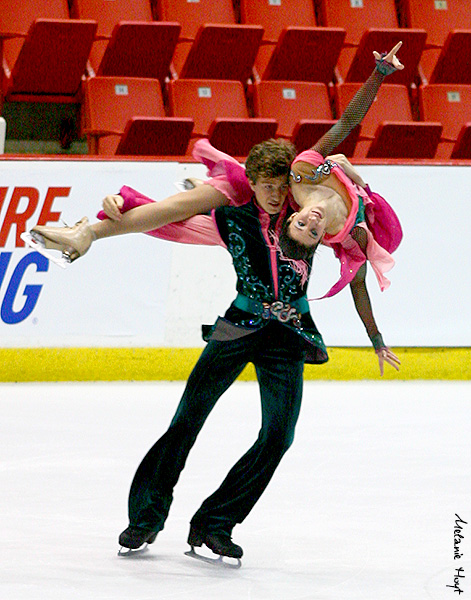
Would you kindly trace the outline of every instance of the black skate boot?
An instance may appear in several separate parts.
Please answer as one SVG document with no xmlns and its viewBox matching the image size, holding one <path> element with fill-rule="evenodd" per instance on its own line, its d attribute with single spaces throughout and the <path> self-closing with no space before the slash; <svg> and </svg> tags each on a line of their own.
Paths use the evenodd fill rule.
<svg viewBox="0 0 471 600">
<path fill-rule="evenodd" d="M 187 555 L 205 562 L 216 563 L 235 568 L 241 567 L 241 559 L 243 555 L 243 549 L 238 545 L 232 542 L 231 536 L 223 532 L 205 532 L 196 528 L 191 526 L 188 539 L 188 543 L 191 547 L 191 551 L 184 553 Z M 219 559 L 215 559 L 207 558 L 195 552 L 194 548 L 203 546 L 203 544 L 209 548 L 213 553 L 219 555 Z M 237 560 L 237 564 L 223 562 L 223 557 L 233 558 Z"/>
<path fill-rule="evenodd" d="M 119 542 L 120 546 L 128 549 L 128 552 L 123 552 L 119 551 L 119 555 L 130 554 L 132 550 L 137 550 L 145 544 L 151 544 L 156 540 L 157 532 L 133 526 L 130 526 L 119 535 Z"/>
</svg>

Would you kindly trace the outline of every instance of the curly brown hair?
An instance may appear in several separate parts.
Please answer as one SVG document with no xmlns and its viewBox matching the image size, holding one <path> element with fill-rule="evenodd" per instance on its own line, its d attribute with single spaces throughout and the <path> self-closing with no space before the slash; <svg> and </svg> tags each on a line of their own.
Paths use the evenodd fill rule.
<svg viewBox="0 0 471 600">
<path fill-rule="evenodd" d="M 270 139 L 253 146 L 250 151 L 245 164 L 246 174 L 251 183 L 255 184 L 259 177 L 274 178 L 284 175 L 288 178 L 292 162 L 297 154 L 295 146 L 289 141 L 282 139 Z"/>
</svg>

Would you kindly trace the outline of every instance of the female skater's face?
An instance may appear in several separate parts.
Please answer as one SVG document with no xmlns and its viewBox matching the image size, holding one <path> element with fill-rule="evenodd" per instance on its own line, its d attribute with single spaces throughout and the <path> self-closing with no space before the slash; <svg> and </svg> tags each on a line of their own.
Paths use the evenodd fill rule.
<svg viewBox="0 0 471 600">
<path fill-rule="evenodd" d="M 255 184 L 250 181 L 250 185 L 255 194 L 258 205 L 269 214 L 278 214 L 281 210 L 287 196 L 289 188 L 288 180 L 286 174 L 275 178 L 260 177 Z"/>
<path fill-rule="evenodd" d="M 288 227 L 289 234 L 292 239 L 306 247 L 312 247 L 317 245 L 322 239 L 325 229 L 325 213 L 323 207 L 306 207 L 295 213 L 290 217 L 290 221 Z"/>
</svg>

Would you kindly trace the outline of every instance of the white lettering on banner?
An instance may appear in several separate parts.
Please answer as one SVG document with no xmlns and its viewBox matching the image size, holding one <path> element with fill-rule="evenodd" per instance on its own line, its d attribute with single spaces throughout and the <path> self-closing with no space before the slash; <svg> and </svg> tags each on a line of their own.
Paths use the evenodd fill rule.
<svg viewBox="0 0 471 600">
<path fill-rule="evenodd" d="M 352 8 L 363 8 L 363 0 L 350 0 L 350 4 Z"/>
<path fill-rule="evenodd" d="M 13 253 L 9 251 L 0 251 L 0 290 L 3 286 L 6 278 L 7 269 L 13 268 L 13 272 L 7 286 L 1 302 L 0 313 L 1 320 L 7 324 L 16 324 L 25 320 L 33 311 L 38 301 L 42 285 L 25 285 L 23 293 L 25 300 L 19 310 L 17 305 L 19 301 L 17 297 L 28 267 L 35 266 L 37 272 L 47 272 L 49 267 L 49 260 L 37 252 L 31 252 L 21 258 L 15 267 Z M 4 249 L 13 227 L 15 228 L 15 248 L 24 248 L 24 243 L 19 236 L 27 230 L 27 222 L 33 215 L 39 206 L 40 194 L 36 187 L 14 187 L 7 201 L 9 188 L 0 186 L 0 211 L 6 205 L 6 211 L 0 228 L 0 248 Z M 59 221 L 61 213 L 52 210 L 53 201 L 57 198 L 69 197 L 70 187 L 49 187 L 43 202 L 39 215 L 38 224 L 44 224 Z"/>
<path fill-rule="evenodd" d="M 446 0 L 435 0 L 435 9 L 438 10 L 446 10 L 448 9 L 447 2 Z"/>
</svg>

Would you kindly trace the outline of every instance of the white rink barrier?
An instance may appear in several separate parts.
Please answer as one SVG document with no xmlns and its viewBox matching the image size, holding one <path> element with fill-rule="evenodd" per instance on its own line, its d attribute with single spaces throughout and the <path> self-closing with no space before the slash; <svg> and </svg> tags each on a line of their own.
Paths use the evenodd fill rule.
<svg viewBox="0 0 471 600">
<path fill-rule="evenodd" d="M 188 176 L 205 177 L 205 169 L 202 165 L 147 161 L 13 160 L 0 160 L 0 328 L 3 347 L 201 347 L 200 324 L 213 322 L 227 307 L 235 295 L 235 278 L 228 253 L 221 248 L 187 246 L 163 242 L 140 233 L 96 242 L 87 255 L 63 270 L 24 246 L 19 234 L 35 225 L 41 216 L 52 224 L 63 221 L 71 225 L 86 214 L 93 220 L 106 193 L 115 193 L 125 183 L 158 200 L 176 192 L 175 183 Z M 368 284 L 376 318 L 387 342 L 394 346 L 471 346 L 471 286 L 468 260 L 471 253 L 469 226 L 471 222 L 471 166 L 372 166 L 359 166 L 363 178 L 392 204 L 401 218 L 405 239 L 395 255 L 397 264 L 389 274 L 392 286 L 382 294 L 370 269 Z M 335 298 L 311 302 L 312 315 L 328 346 L 369 346 L 369 341 L 354 308 L 350 293 L 347 288 Z M 308 296 L 314 298 L 323 295 L 338 278 L 339 267 L 330 250 L 323 247 L 316 258 Z"/>
</svg>

